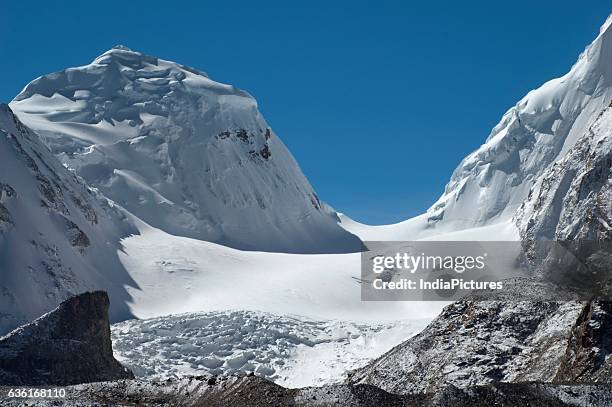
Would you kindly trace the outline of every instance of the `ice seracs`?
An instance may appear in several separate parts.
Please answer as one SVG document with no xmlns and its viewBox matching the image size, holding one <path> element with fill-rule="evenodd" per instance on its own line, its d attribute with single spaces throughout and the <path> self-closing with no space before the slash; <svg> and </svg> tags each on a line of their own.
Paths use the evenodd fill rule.
<svg viewBox="0 0 612 407">
<path fill-rule="evenodd" d="M 258 111 L 256 101 L 249 94 L 234 87 L 216 82 L 198 70 L 117 46 L 96 58 L 91 64 L 46 75 L 31 82 L 10 104 L 20 118 L 39 133 L 62 162 L 107 196 L 144 221 L 171 234 L 216 242 L 241 249 L 303 253 L 326 253 L 358 251 L 360 240 L 337 225 L 338 219 L 334 211 L 319 199 L 292 156 Z"/>
</svg>

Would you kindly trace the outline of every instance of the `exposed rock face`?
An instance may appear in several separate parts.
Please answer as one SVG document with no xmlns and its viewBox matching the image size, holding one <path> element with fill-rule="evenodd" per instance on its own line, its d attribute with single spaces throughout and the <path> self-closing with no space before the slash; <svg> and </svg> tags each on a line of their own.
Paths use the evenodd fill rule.
<svg viewBox="0 0 612 407">
<path fill-rule="evenodd" d="M 133 374 L 113 358 L 108 314 L 109 302 L 107 294 L 101 291 L 83 293 L 64 302 L 54 310 L 0 338 L 0 385 L 65 385 L 110 380 L 133 378 Z"/>
<path fill-rule="evenodd" d="M 582 136 L 563 158 L 552 165 L 530 190 L 527 198 L 515 215 L 514 219 L 517 225 L 527 257 L 534 265 L 534 273 L 545 280 L 558 282 L 574 288 L 580 288 L 593 294 L 593 298 L 610 299 L 612 259 L 612 107 L 608 106 L 599 113 Z M 553 240 L 557 242 L 552 248 L 541 240 Z"/>
<path fill-rule="evenodd" d="M 374 385 L 392 393 L 402 394 L 435 392 L 449 384 L 461 388 L 498 382 L 573 382 L 590 383 L 611 382 L 612 378 L 609 374 L 610 362 L 605 359 L 610 350 L 610 305 L 605 303 L 555 302 L 511 302 L 489 301 L 476 302 L 462 301 L 449 306 L 420 334 L 400 345 L 367 366 L 352 373 L 349 379 L 350 383 L 365 383 Z"/>
<path fill-rule="evenodd" d="M 543 239 L 551 239 L 563 241 L 592 240 L 603 241 L 612 239 L 612 106 L 602 110 L 593 123 L 578 141 L 568 152 L 563 159 L 551 166 L 531 189 L 526 200 L 516 213 L 515 219 L 523 240 L 528 241 Z"/>
<path fill-rule="evenodd" d="M 609 357 L 612 352 L 612 302 L 592 302 L 585 305 L 571 332 L 566 351 L 554 380 L 563 383 L 608 383 L 612 381 L 612 362 Z"/>
</svg>

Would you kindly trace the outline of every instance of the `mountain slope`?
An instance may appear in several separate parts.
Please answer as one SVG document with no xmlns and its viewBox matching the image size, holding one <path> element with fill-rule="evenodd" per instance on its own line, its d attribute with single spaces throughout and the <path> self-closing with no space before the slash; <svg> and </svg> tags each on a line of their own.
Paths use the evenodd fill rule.
<svg viewBox="0 0 612 407">
<path fill-rule="evenodd" d="M 113 319 L 129 316 L 125 303 L 129 297 L 123 285 L 135 285 L 118 260 L 119 239 L 136 231 L 110 203 L 100 198 L 57 160 L 33 132 L 23 125 L 6 105 L 0 105 L 0 334 L 49 310 L 68 297 L 94 287 L 105 287 L 113 292 Z"/>
<path fill-rule="evenodd" d="M 570 71 L 564 76 L 550 81 L 530 92 L 506 113 L 481 147 L 466 157 L 454 172 L 442 196 L 428 211 L 429 221 L 455 224 L 455 228 L 471 227 L 509 218 L 525 198 L 531 185 L 552 163 L 565 155 L 612 98 L 612 17 L 602 27 L 598 36 L 585 50 Z"/>
<path fill-rule="evenodd" d="M 20 118 L 40 134 L 59 158 L 89 183 L 144 221 L 171 234 L 211 241 L 241 249 L 306 253 L 325 253 L 357 251 L 360 247 L 359 240 L 337 225 L 338 219 L 334 211 L 320 201 L 288 150 L 272 131 L 258 111 L 256 101 L 244 91 L 213 81 L 200 71 L 118 46 L 99 56 L 91 64 L 43 76 L 28 84 L 10 105 Z"/>
<path fill-rule="evenodd" d="M 532 186 L 548 169 L 554 162 L 563 158 L 612 100 L 612 15 L 600 29 L 599 34 L 580 56 L 578 60 L 566 75 L 547 82 L 539 88 L 532 91 L 506 112 L 481 147 L 463 159 L 452 175 L 442 195 L 426 213 L 398 224 L 373 227 L 359 224 L 347 218 L 343 218 L 342 223 L 345 228 L 365 240 L 385 240 L 386 235 L 391 236 L 390 240 L 412 240 L 437 234 L 501 223 L 513 224 L 512 219 L 515 212 L 527 197 Z M 483 234 L 475 233 L 476 238 L 487 237 L 486 229 Z"/>
<path fill-rule="evenodd" d="M 461 301 L 448 306 L 424 331 L 388 352 L 367 366 L 352 373 L 349 382 L 374 385 L 395 394 L 434 393 L 449 385 L 461 388 L 499 382 L 588 383 L 610 383 L 610 373 L 612 366 L 608 357 L 610 350 L 610 326 L 612 311 L 609 302 L 539 302 Z"/>
</svg>

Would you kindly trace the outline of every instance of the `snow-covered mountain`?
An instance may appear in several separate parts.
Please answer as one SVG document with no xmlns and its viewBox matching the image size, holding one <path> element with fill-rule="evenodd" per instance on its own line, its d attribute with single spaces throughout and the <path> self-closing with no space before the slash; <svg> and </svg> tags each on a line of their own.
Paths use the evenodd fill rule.
<svg viewBox="0 0 612 407">
<path fill-rule="evenodd" d="M 123 285 L 133 285 L 133 281 L 125 272 L 117 256 L 120 239 L 136 231 L 108 201 L 86 186 L 60 163 L 34 133 L 21 123 L 6 104 L 0 106 L 0 334 L 49 310 L 68 297 L 95 287 L 105 287 L 113 292 L 115 318 L 129 315 L 125 302 L 129 297 Z"/>
<path fill-rule="evenodd" d="M 485 145 L 465 159 L 455 172 L 445 194 L 428 213 L 428 221 L 446 228 L 449 224 L 457 228 L 500 222 L 494 225 L 472 229 L 472 233 L 496 230 L 511 219 L 526 250 L 528 259 L 533 260 L 534 276 L 558 282 L 569 276 L 573 287 L 601 288 L 594 293 L 609 293 L 607 286 L 611 269 L 610 244 L 612 238 L 612 19 L 608 18 L 595 41 L 589 46 L 569 73 L 530 93 L 506 114 Z M 610 383 L 610 364 L 611 310 L 609 301 L 574 301 L 554 302 L 547 289 L 536 295 L 536 301 L 516 301 L 534 288 L 523 281 L 506 282 L 505 301 L 476 301 L 468 299 L 449 306 L 422 332 L 351 375 L 351 382 L 372 384 L 393 393 L 435 392 L 450 384 L 461 388 L 497 382 Z M 544 240 L 554 240 L 573 254 L 555 263 L 555 246 L 544 246 L 546 260 L 529 256 L 539 251 L 538 244 Z M 404 223 L 404 230 L 424 220 L 423 216 Z M 364 233 L 382 233 L 369 231 L 360 225 L 352 225 Z M 555 286 L 555 294 L 563 299 L 563 291 Z M 596 398 L 592 404 L 606 403 Z"/>
<path fill-rule="evenodd" d="M 512 224 L 513 215 L 528 196 L 531 188 L 557 160 L 563 160 L 577 142 L 595 122 L 612 100 L 612 15 L 601 28 L 595 40 L 588 46 L 568 73 L 562 77 L 551 80 L 529 93 L 505 113 L 481 147 L 463 159 L 454 172 L 442 195 L 426 213 L 398 224 L 374 227 L 359 224 L 343 216 L 342 222 L 345 227 L 365 240 L 412 240 L 444 233 L 493 225 Z M 492 229 L 486 227 L 465 237 L 477 240 L 491 234 Z M 519 233 L 508 233 L 507 227 L 502 227 L 499 239 L 519 238 Z"/>
<path fill-rule="evenodd" d="M 22 121 L 39 133 L 61 161 L 101 192 L 144 221 L 171 234 L 216 242 L 240 249 L 305 253 L 327 253 L 357 251 L 360 247 L 359 240 L 339 226 L 336 213 L 319 199 L 292 156 L 258 111 L 257 103 L 249 94 L 234 87 L 213 81 L 204 72 L 117 46 L 98 57 L 90 64 L 43 76 L 29 83 L 10 105 Z"/>
<path fill-rule="evenodd" d="M 442 196 L 428 211 L 429 222 L 443 222 L 453 224 L 455 229 L 483 225 L 510 217 L 526 197 L 533 182 L 541 176 L 551 163 L 563 157 L 583 134 L 612 98 L 612 16 L 602 27 L 598 36 L 586 49 L 572 68 L 566 75 L 548 82 L 528 94 L 504 114 L 500 123 L 496 125 L 483 145 L 465 158 L 454 172 Z"/>
</svg>

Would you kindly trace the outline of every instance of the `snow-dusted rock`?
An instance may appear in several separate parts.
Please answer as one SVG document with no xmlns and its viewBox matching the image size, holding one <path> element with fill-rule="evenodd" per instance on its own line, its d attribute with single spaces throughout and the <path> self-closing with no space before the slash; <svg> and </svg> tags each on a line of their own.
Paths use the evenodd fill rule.
<svg viewBox="0 0 612 407">
<path fill-rule="evenodd" d="M 337 225 L 338 219 L 334 211 L 320 200 L 287 149 L 259 113 L 256 101 L 246 92 L 212 80 L 203 72 L 172 62 L 150 56 L 119 46 L 104 53 L 90 64 L 46 75 L 30 82 L 10 105 L 23 121 L 41 134 L 56 155 L 90 184 L 144 221 L 171 234 L 207 240 L 242 249 L 309 253 L 358 251 L 361 245 L 358 239 Z"/>
<path fill-rule="evenodd" d="M 543 240 L 578 241 L 612 241 L 612 102 L 602 110 L 592 124 L 563 158 L 555 163 L 542 175 L 531 189 L 527 198 L 516 213 L 515 218 L 523 241 Z"/>
<path fill-rule="evenodd" d="M 367 366 L 350 374 L 350 382 L 371 384 L 395 394 L 424 393 L 433 393 L 449 385 L 462 388 L 499 382 L 608 383 L 612 380 L 610 374 L 611 364 L 606 356 L 610 351 L 610 328 L 612 314 L 609 303 L 591 302 L 510 302 L 488 301 L 477 302 L 464 301 L 451 304 L 424 331 L 400 345 Z"/>
<path fill-rule="evenodd" d="M 612 106 L 611 102 L 595 118 L 592 123 L 565 156 L 549 167 L 530 190 L 527 198 L 514 217 L 528 258 L 534 263 L 537 275 L 549 281 L 555 281 L 585 290 L 602 298 L 610 298 L 612 259 Z M 541 240 L 555 240 L 552 245 Z"/>
<path fill-rule="evenodd" d="M 549 381 L 553 379 L 565 349 L 569 333 L 582 309 L 578 302 L 569 304 L 525 302 L 512 303 L 483 301 L 479 302 L 458 302 L 448 306 L 426 329 L 413 338 L 398 346 L 364 368 L 356 371 L 350 377 L 350 382 L 372 384 L 390 392 L 399 394 L 433 392 L 449 384 L 462 388 L 499 381 L 518 381 L 522 378 L 533 381 Z"/>
</svg>

